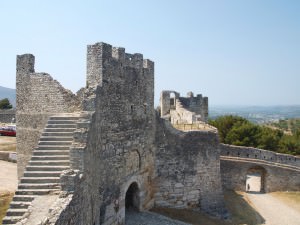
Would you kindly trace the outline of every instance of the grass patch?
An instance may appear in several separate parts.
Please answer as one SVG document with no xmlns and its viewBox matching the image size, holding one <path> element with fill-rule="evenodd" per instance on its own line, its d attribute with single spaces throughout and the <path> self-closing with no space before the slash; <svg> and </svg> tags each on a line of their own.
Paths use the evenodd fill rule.
<svg viewBox="0 0 300 225">
<path fill-rule="evenodd" d="M 6 214 L 6 212 L 13 197 L 14 193 L 8 192 L 9 191 L 5 192 L 0 192 L 0 224 L 2 224 L 2 220 Z"/>
<path fill-rule="evenodd" d="M 227 221 L 212 218 L 202 212 L 198 212 L 185 209 L 156 208 L 151 210 L 155 212 L 166 216 L 175 219 L 188 223 L 196 225 L 238 225 L 242 224 L 253 225 L 261 224 L 265 221 L 256 210 L 252 207 L 244 196 L 242 192 L 225 191 L 225 203 L 228 210 L 231 216 L 231 219 Z"/>
</svg>

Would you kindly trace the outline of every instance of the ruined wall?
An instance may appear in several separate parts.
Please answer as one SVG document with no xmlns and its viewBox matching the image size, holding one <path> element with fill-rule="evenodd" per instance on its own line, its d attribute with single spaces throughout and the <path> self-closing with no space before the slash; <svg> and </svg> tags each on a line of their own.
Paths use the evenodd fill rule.
<svg viewBox="0 0 300 225">
<path fill-rule="evenodd" d="M 180 94 L 174 91 L 162 91 L 160 99 L 160 113 L 163 118 L 170 117 L 171 124 L 193 124 L 199 122 L 206 122 L 207 124 L 208 118 L 208 98 L 204 97 L 200 94 L 195 97 L 192 92 L 189 92 L 187 97 L 180 97 Z M 172 93 L 175 96 L 171 96 Z"/>
<path fill-rule="evenodd" d="M 157 119 L 157 123 L 156 142 L 158 146 L 155 165 L 156 169 L 157 177 L 155 181 L 155 205 L 178 208 L 191 208 L 201 210 L 215 216 L 223 217 L 227 215 L 224 204 L 223 196 L 220 173 L 220 165 L 219 156 L 220 152 L 218 138 L 216 133 L 203 131 L 189 132 L 182 132 L 174 129 L 168 121 L 161 119 Z"/>
<path fill-rule="evenodd" d="M 80 103 L 74 94 L 72 94 L 69 90 L 65 89 L 55 80 L 48 74 L 44 73 L 35 73 L 34 67 L 35 59 L 33 55 L 29 54 L 17 56 L 16 92 L 17 98 L 16 108 L 17 134 L 18 173 L 19 179 L 23 174 L 24 169 L 29 159 L 30 159 L 32 150 L 36 146 L 42 131 L 45 126 L 49 116 L 58 113 L 80 111 Z"/>
<path fill-rule="evenodd" d="M 250 147 L 236 146 L 221 144 L 221 169 L 222 181 L 224 188 L 243 191 L 246 191 L 246 177 L 249 170 L 256 167 L 261 168 L 264 172 L 263 182 L 264 184 L 264 192 L 283 191 L 300 191 L 300 158 L 285 154 L 281 154 L 270 151 Z"/>
<path fill-rule="evenodd" d="M 149 209 L 153 204 L 152 191 L 150 183 L 154 175 L 153 161 L 154 151 L 154 63 L 148 60 L 143 60 L 142 54 L 126 54 L 124 48 L 114 48 L 110 45 L 103 43 L 88 46 L 87 69 L 87 81 L 88 85 L 84 105 L 86 110 L 94 110 L 87 136 L 87 144 L 84 150 L 83 172 L 84 186 L 84 198 L 78 207 L 85 208 L 83 213 L 84 223 L 79 222 L 76 224 L 125 224 L 125 196 L 128 188 L 132 182 L 136 182 L 140 190 L 139 195 L 140 200 L 139 209 Z"/>
<path fill-rule="evenodd" d="M 0 123 L 11 123 L 13 118 L 14 120 L 16 116 L 16 114 L 15 116 L 16 112 L 15 109 L 10 109 L 8 110 L 0 110 Z"/>
</svg>

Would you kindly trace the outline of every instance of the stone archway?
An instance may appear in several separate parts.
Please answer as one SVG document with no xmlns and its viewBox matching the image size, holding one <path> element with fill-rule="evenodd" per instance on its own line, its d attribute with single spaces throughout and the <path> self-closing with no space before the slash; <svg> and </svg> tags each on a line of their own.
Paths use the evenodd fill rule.
<svg viewBox="0 0 300 225">
<path fill-rule="evenodd" d="M 140 205 L 139 189 L 138 185 L 135 181 L 134 183 L 133 181 L 127 190 L 125 198 L 125 205 L 126 211 L 128 210 L 132 210 L 139 211 Z"/>
<path fill-rule="evenodd" d="M 264 192 L 265 190 L 265 183 L 266 171 L 263 167 L 259 166 L 255 166 L 257 167 L 252 167 L 249 169 L 248 170 L 246 176 L 246 187 L 245 187 L 247 192 L 252 192 L 257 193 Z"/>
</svg>

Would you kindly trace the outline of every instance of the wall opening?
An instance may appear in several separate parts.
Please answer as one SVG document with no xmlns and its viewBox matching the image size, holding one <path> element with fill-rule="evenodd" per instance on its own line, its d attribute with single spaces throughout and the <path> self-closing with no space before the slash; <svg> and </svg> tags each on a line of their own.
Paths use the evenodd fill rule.
<svg viewBox="0 0 300 225">
<path fill-rule="evenodd" d="M 170 105 L 171 109 L 175 109 L 175 93 L 170 93 Z"/>
<path fill-rule="evenodd" d="M 139 211 L 139 206 L 140 202 L 139 195 L 139 191 L 138 184 L 135 182 L 133 182 L 129 187 L 126 193 L 125 199 L 125 203 L 126 211 L 128 210 L 132 210 Z"/>
<path fill-rule="evenodd" d="M 261 193 L 265 191 L 265 182 L 266 170 L 262 167 L 253 167 L 248 170 L 246 176 L 246 192 L 259 193 Z"/>
</svg>

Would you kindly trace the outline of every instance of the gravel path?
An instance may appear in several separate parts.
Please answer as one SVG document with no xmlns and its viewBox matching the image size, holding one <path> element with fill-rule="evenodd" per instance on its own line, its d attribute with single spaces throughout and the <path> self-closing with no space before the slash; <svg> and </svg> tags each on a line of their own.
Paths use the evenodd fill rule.
<svg viewBox="0 0 300 225">
<path fill-rule="evenodd" d="M 284 203 L 279 200 L 268 194 L 262 194 L 248 193 L 247 196 L 248 199 L 252 204 L 258 212 L 265 220 L 265 224 L 268 225 L 299 225 L 300 223 L 300 213 Z"/>
<path fill-rule="evenodd" d="M 17 164 L 0 160 L 0 191 L 6 191 L 13 192 L 16 190 L 17 186 Z"/>
<path fill-rule="evenodd" d="M 191 225 L 186 223 L 175 220 L 173 220 L 167 217 L 151 212 L 138 212 L 131 210 L 133 211 L 126 211 L 126 225 Z"/>
</svg>

